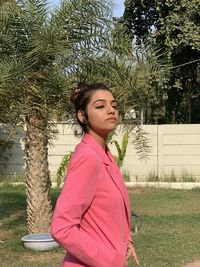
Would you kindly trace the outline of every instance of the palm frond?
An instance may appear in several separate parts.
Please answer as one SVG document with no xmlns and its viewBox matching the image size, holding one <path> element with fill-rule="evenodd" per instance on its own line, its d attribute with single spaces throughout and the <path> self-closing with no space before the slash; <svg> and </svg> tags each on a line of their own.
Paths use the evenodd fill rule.
<svg viewBox="0 0 200 267">
<path fill-rule="evenodd" d="M 151 144 L 149 138 L 146 136 L 148 135 L 141 126 L 137 125 L 134 130 L 134 136 L 133 134 L 131 135 L 132 143 L 134 146 L 138 155 L 140 160 L 144 160 L 147 161 L 149 157 L 149 155 L 151 151 Z"/>
</svg>

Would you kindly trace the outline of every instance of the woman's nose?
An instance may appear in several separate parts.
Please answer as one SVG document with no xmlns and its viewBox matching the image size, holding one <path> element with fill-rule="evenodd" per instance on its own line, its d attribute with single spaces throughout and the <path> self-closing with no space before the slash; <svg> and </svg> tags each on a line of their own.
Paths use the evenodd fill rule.
<svg viewBox="0 0 200 267">
<path fill-rule="evenodd" d="M 109 106 L 108 109 L 108 113 L 111 114 L 115 114 L 115 108 L 111 106 Z"/>
</svg>

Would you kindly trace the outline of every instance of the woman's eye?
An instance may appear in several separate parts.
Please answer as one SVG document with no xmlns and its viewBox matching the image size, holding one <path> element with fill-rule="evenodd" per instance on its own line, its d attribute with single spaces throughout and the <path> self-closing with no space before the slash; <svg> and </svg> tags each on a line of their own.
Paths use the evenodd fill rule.
<svg viewBox="0 0 200 267">
<path fill-rule="evenodd" d="M 116 105 L 111 106 L 115 109 L 118 109 L 118 106 Z"/>
<path fill-rule="evenodd" d="M 100 106 L 96 106 L 97 109 L 101 109 L 105 107 L 102 105 Z"/>
</svg>

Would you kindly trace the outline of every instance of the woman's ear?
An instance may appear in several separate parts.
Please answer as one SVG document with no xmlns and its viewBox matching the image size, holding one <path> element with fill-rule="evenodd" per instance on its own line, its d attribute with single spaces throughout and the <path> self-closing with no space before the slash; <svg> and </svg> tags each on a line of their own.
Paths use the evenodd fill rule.
<svg viewBox="0 0 200 267">
<path fill-rule="evenodd" d="M 77 116 L 80 122 L 84 124 L 86 123 L 85 115 L 83 111 L 81 110 L 79 110 L 77 114 Z"/>
</svg>

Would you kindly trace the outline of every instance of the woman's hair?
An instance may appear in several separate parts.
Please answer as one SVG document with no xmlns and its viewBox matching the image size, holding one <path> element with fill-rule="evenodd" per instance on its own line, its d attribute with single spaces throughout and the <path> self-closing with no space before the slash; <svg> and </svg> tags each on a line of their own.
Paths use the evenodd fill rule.
<svg viewBox="0 0 200 267">
<path fill-rule="evenodd" d="M 79 83 L 78 86 L 73 89 L 70 96 L 70 101 L 74 106 L 77 120 L 79 124 L 84 132 L 87 132 L 87 126 L 89 125 L 88 120 L 87 110 L 87 106 L 90 100 L 91 96 L 95 91 L 100 90 L 106 90 L 111 92 L 111 91 L 105 84 L 101 83 L 87 84 L 89 83 Z M 86 121 L 82 122 L 79 120 L 77 115 L 79 110 L 83 111 L 83 112 L 85 116 L 85 120 Z"/>
</svg>

